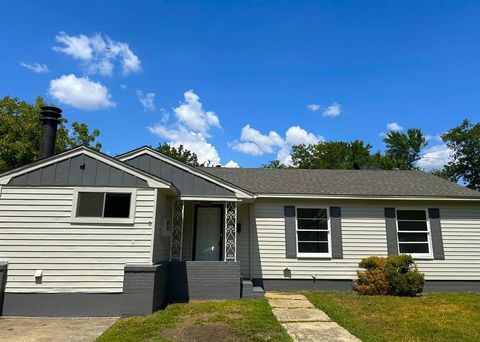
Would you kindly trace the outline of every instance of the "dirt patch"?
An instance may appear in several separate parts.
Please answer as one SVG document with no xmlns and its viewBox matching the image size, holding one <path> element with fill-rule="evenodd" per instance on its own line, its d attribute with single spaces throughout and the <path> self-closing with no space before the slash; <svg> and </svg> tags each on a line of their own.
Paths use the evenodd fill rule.
<svg viewBox="0 0 480 342">
<path fill-rule="evenodd" d="M 161 333 L 161 337 L 171 340 L 181 342 L 189 342 L 193 341 L 206 342 L 245 341 L 247 341 L 244 338 L 236 336 L 231 326 L 226 323 L 221 321 L 217 321 L 218 315 L 213 313 L 204 313 L 206 314 L 201 314 L 190 316 L 173 328 L 166 328 Z"/>
</svg>

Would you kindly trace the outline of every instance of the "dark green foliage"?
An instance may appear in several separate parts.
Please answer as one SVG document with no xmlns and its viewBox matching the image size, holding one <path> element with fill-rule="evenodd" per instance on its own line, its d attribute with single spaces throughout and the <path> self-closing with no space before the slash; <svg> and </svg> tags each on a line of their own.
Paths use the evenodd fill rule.
<svg viewBox="0 0 480 342">
<path fill-rule="evenodd" d="M 419 129 L 411 128 L 405 133 L 394 131 L 389 131 L 383 141 L 385 142 L 387 147 L 385 155 L 394 161 L 395 167 L 408 170 L 417 169 L 415 163 L 421 158 L 420 153 L 423 148 L 427 145 L 427 143 L 422 131 Z"/>
<path fill-rule="evenodd" d="M 442 176 L 455 182 L 459 180 L 463 180 L 468 188 L 478 191 L 480 191 L 480 122 L 474 125 L 465 119 L 461 124 L 442 135 L 442 139 L 453 152 L 452 160 L 441 170 L 435 172 Z"/>
<path fill-rule="evenodd" d="M 279 161 L 280 160 L 272 160 L 265 164 L 262 164 L 261 168 L 286 168 L 287 166 Z"/>
<path fill-rule="evenodd" d="M 403 254 L 398 256 L 380 257 L 374 256 L 362 259 L 358 266 L 366 270 L 357 272 L 358 278 L 355 282 L 355 290 L 361 294 L 370 295 L 379 295 L 414 296 L 423 291 L 424 281 L 424 274 L 419 272 L 413 259 L 410 255 Z"/>
<path fill-rule="evenodd" d="M 39 120 L 40 114 L 40 107 L 48 104 L 39 96 L 33 105 L 19 99 L 6 96 L 0 100 L 0 172 L 2 172 L 28 164 L 36 160 L 38 156 L 41 131 L 41 124 Z M 85 146 L 100 150 L 101 144 L 96 140 L 100 133 L 96 128 L 90 135 L 90 133 L 87 125 L 83 123 L 73 122 L 70 128 L 66 127 L 67 120 L 63 118 L 61 123 L 58 127 L 55 151 L 57 153 L 80 146 Z"/>
<path fill-rule="evenodd" d="M 171 158 L 177 160 L 186 164 L 194 167 L 199 166 L 198 159 L 197 155 L 193 152 L 187 149 L 182 145 L 175 147 L 167 143 L 163 143 L 158 145 L 155 150 Z"/>
</svg>

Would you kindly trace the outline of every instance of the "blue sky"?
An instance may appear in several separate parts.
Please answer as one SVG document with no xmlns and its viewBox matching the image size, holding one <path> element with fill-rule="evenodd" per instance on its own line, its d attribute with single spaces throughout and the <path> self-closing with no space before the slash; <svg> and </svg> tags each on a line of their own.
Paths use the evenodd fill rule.
<svg viewBox="0 0 480 342">
<path fill-rule="evenodd" d="M 3 3 L 0 15 L 0 96 L 10 95 L 32 102 L 38 95 L 61 107 L 66 118 L 88 123 L 91 128 L 100 128 L 104 152 L 114 155 L 146 144 L 155 146 L 160 142 L 184 143 L 202 158 L 224 165 L 231 161 L 245 167 L 252 167 L 277 158 L 288 161 L 291 144 L 316 142 L 320 139 L 333 140 L 362 139 L 373 144 L 375 150 L 384 148 L 381 133 L 392 129 L 418 127 L 431 137 L 420 166 L 429 169 L 442 163 L 450 153 L 435 136 L 460 123 L 465 117 L 477 123 L 480 117 L 480 87 L 479 2 L 461 1 L 335 1 L 309 2 L 183 1 L 10 1 Z"/>
</svg>

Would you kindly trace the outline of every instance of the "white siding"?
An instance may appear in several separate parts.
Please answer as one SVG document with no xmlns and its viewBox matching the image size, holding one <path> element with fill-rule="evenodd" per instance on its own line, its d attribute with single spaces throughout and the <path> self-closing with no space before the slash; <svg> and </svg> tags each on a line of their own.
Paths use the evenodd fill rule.
<svg viewBox="0 0 480 342">
<path fill-rule="evenodd" d="M 165 224 L 167 219 L 171 221 L 172 217 L 172 200 L 168 198 L 161 190 L 157 190 L 156 212 L 154 233 L 153 240 L 153 252 L 152 259 L 154 263 L 169 260 L 170 254 L 170 241 L 171 237 L 165 233 Z"/>
<path fill-rule="evenodd" d="M 71 223 L 71 216 L 74 188 L 54 187 L 38 187 L 34 188 L 20 187 L 3 187 L 0 199 L 0 260 L 9 262 L 6 292 L 121 292 L 123 285 L 123 271 L 125 263 L 150 263 L 152 224 L 154 217 L 154 204 L 155 192 L 151 189 L 137 189 L 134 224 L 93 224 Z M 34 277 L 35 270 L 43 270 L 43 279 L 41 284 L 36 284 Z"/>
<path fill-rule="evenodd" d="M 240 263 L 241 275 L 248 278 L 250 277 L 249 264 L 249 248 L 250 244 L 249 241 L 250 237 L 249 234 L 250 230 L 249 228 L 250 224 L 249 213 L 249 204 L 239 204 L 238 207 L 237 218 L 237 222 L 241 224 L 241 232 L 237 233 L 237 259 Z"/>
<path fill-rule="evenodd" d="M 364 257 L 374 255 L 387 256 L 385 219 L 384 218 L 384 206 L 400 208 L 404 204 L 375 201 L 368 202 L 348 201 L 296 201 L 268 200 L 256 200 L 254 204 L 255 227 L 252 227 L 252 277 L 275 278 L 283 278 L 286 265 L 291 271 L 292 278 L 309 279 L 314 275 L 320 279 L 355 279 L 358 262 Z M 420 270 L 425 273 L 427 280 L 480 280 L 480 206 L 444 205 L 417 202 L 408 205 L 422 208 L 435 207 L 440 208 L 443 237 L 446 260 L 421 260 L 417 261 Z M 285 259 L 285 236 L 284 205 L 307 206 L 340 206 L 342 211 L 343 259 Z"/>
</svg>

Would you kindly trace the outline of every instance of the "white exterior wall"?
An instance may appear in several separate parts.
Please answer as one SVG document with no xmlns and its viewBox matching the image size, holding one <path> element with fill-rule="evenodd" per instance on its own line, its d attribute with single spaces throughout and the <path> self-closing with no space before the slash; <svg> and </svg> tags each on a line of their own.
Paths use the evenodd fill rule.
<svg viewBox="0 0 480 342">
<path fill-rule="evenodd" d="M 152 257 L 153 263 L 158 263 L 164 261 L 169 260 L 170 256 L 170 245 L 171 235 L 166 232 L 166 220 L 169 220 L 171 223 L 172 215 L 172 200 L 167 197 L 161 190 L 157 190 L 156 209 L 154 230 L 153 237 L 153 253 Z"/>
<path fill-rule="evenodd" d="M 449 204 L 417 202 L 408 204 L 398 202 L 362 201 L 281 200 L 257 199 L 254 204 L 254 222 L 251 251 L 252 259 L 252 277 L 271 278 L 284 278 L 284 270 L 287 265 L 293 279 L 312 279 L 313 274 L 319 279 L 355 279 L 358 263 L 362 258 L 373 255 L 387 256 L 386 228 L 384 214 L 384 207 L 397 207 L 440 208 L 441 222 L 445 255 L 446 260 L 425 260 L 417 261 L 420 270 L 425 273 L 427 280 L 480 280 L 480 204 Z M 341 206 L 342 222 L 343 259 L 285 259 L 285 232 L 284 205 L 327 207 L 332 206 Z"/>
<path fill-rule="evenodd" d="M 74 187 L 3 187 L 0 199 L 0 260 L 9 262 L 6 292 L 122 292 L 124 267 L 125 263 L 146 264 L 151 263 L 152 229 L 154 218 L 155 191 L 151 189 L 137 189 L 134 220 L 134 224 L 93 224 L 71 223 L 71 217 Z M 36 284 L 34 277 L 35 270 L 43 270 L 42 284 Z"/>
</svg>

